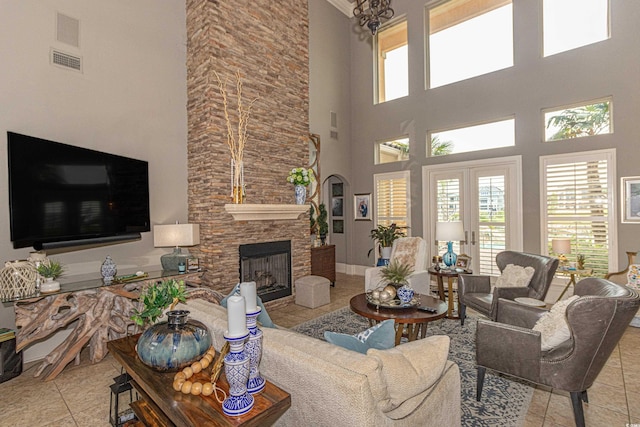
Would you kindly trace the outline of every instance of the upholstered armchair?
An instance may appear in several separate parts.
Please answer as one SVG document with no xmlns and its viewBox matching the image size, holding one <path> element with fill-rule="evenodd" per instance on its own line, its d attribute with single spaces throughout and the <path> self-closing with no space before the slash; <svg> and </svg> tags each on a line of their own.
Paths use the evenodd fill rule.
<svg viewBox="0 0 640 427">
<path fill-rule="evenodd" d="M 408 281 L 410 286 L 419 294 L 429 295 L 430 293 L 426 254 L 427 248 L 426 241 L 420 237 L 404 237 L 396 239 L 393 243 L 390 258 L 390 262 L 395 260 L 401 263 L 410 265 L 414 271 L 409 277 Z M 373 267 L 365 270 L 365 290 L 375 289 L 383 284 L 380 272 L 383 267 Z"/>
<path fill-rule="evenodd" d="M 502 273 L 509 264 L 524 267 L 532 267 L 534 271 L 527 286 L 495 286 L 492 294 L 490 276 L 461 274 L 458 278 L 459 306 L 459 314 L 463 326 L 466 315 L 466 307 L 470 307 L 493 320 L 496 318 L 498 307 L 497 303 L 500 298 L 512 300 L 518 297 L 527 297 L 543 301 L 548 291 L 559 262 L 557 258 L 534 254 L 512 251 L 504 251 L 497 254 L 495 262 Z"/>
<path fill-rule="evenodd" d="M 627 265 L 624 270 L 617 272 L 610 272 L 604 277 L 607 279 L 615 283 L 632 287 L 637 291 L 640 289 L 640 264 L 636 264 L 635 258 L 638 252 L 633 252 L 627 251 Z M 636 315 L 631 322 L 631 326 L 640 327 L 640 315 Z"/>
<path fill-rule="evenodd" d="M 547 322 L 544 328 L 538 321 L 546 310 L 501 299 L 496 322 L 479 319 L 477 324 L 476 345 L 477 379 L 477 400 L 480 401 L 485 374 L 487 369 L 565 391 L 570 393 L 576 426 L 585 426 L 582 401 L 588 403 L 587 392 L 600 372 L 640 306 L 640 297 L 635 290 L 600 278 L 585 278 L 576 284 L 574 301 L 563 300 L 556 304 L 566 304 L 566 311 L 552 309 L 544 320 L 553 322 L 564 321 L 565 333 L 557 336 L 554 344 L 549 341 L 559 324 Z"/>
</svg>

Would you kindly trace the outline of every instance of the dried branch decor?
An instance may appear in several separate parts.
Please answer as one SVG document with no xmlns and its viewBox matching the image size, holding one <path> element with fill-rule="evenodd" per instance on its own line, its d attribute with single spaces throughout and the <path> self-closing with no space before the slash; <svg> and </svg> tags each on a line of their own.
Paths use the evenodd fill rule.
<svg viewBox="0 0 640 427">
<path fill-rule="evenodd" d="M 231 153 L 232 197 L 234 203 L 242 203 L 244 196 L 243 160 L 244 150 L 247 138 L 247 126 L 253 104 L 259 99 L 256 98 L 249 102 L 248 106 L 243 105 L 242 90 L 242 84 L 240 72 L 236 71 L 236 109 L 237 131 L 234 131 L 230 113 L 229 99 L 227 91 L 227 79 L 223 82 L 218 73 L 214 71 L 217 80 L 220 93 L 223 99 L 224 113 L 227 129 L 227 144 Z"/>
</svg>

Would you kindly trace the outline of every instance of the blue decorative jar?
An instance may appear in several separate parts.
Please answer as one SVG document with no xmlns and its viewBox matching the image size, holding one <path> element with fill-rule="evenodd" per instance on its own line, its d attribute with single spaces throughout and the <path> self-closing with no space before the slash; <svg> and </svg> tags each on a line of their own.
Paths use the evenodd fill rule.
<svg viewBox="0 0 640 427">
<path fill-rule="evenodd" d="M 405 304 L 409 303 L 413 299 L 415 291 L 408 285 L 403 285 L 397 289 L 397 295 L 401 302 Z"/>
<path fill-rule="evenodd" d="M 167 311 L 168 320 L 153 325 L 146 329 L 140 337 L 137 344 L 136 349 L 139 358 L 146 365 L 160 371 L 177 371 L 191 364 L 203 356 L 211 346 L 211 336 L 206 326 L 201 322 L 194 320 L 186 320 L 190 311 L 182 310 Z"/>
</svg>

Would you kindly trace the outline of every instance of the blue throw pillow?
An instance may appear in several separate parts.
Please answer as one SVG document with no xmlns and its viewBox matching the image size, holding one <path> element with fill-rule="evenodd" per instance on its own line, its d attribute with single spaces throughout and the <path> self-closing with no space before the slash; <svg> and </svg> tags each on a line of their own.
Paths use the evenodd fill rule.
<svg viewBox="0 0 640 427">
<path fill-rule="evenodd" d="M 271 328 L 277 328 L 268 314 L 266 309 L 263 304 L 261 298 L 257 295 L 257 304 L 262 310 L 257 319 L 261 326 Z M 240 283 L 238 283 L 227 296 L 220 301 L 220 305 L 227 308 L 227 301 L 229 297 L 235 295 L 240 296 Z"/>
<path fill-rule="evenodd" d="M 395 321 L 392 319 L 388 319 L 358 334 L 354 335 L 325 331 L 324 336 L 326 341 L 344 348 L 365 354 L 369 348 L 373 348 L 383 350 L 395 347 Z"/>
</svg>

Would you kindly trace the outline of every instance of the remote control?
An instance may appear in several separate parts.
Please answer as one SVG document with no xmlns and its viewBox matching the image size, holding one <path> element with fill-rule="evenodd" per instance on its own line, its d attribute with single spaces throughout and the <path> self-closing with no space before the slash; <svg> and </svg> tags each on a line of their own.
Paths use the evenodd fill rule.
<svg viewBox="0 0 640 427">
<path fill-rule="evenodd" d="M 431 313 L 437 313 L 437 308 L 430 307 L 426 306 L 421 306 L 417 308 L 419 310 Z"/>
</svg>

